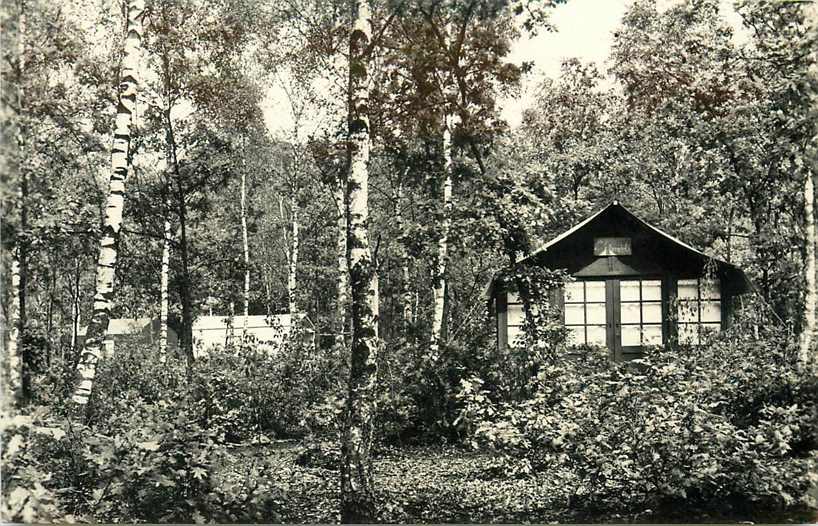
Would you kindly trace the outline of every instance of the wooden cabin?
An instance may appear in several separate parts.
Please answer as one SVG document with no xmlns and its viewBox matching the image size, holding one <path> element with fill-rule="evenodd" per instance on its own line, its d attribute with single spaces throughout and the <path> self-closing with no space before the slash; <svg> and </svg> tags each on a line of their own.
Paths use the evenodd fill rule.
<svg viewBox="0 0 818 526">
<path fill-rule="evenodd" d="M 700 343 L 708 331 L 720 331 L 727 326 L 735 297 L 750 291 L 751 285 L 743 271 L 731 264 L 711 257 L 640 219 L 625 207 L 615 201 L 519 261 L 518 265 L 536 265 L 555 270 L 564 269 L 574 279 L 550 295 L 558 306 L 567 331 L 570 345 L 607 347 L 611 358 L 617 360 L 636 358 L 646 346 L 665 345 L 673 341 L 694 345 Z M 502 272 L 497 274 L 489 289 L 490 304 L 497 328 L 497 342 L 500 349 L 513 345 L 522 332 L 524 320 L 523 304 L 510 286 L 503 285 Z"/>
</svg>

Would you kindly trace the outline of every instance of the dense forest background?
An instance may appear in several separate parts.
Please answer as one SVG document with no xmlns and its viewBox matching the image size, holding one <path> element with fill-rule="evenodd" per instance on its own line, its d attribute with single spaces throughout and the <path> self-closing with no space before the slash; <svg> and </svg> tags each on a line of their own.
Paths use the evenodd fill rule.
<svg viewBox="0 0 818 526">
<path fill-rule="evenodd" d="M 815 306 L 814 196 L 818 33 L 807 2 L 738 1 L 746 38 L 737 39 L 715 0 L 691 0 L 660 10 L 653 0 L 636 0 L 626 9 L 606 65 L 565 60 L 560 76 L 543 82 L 519 126 L 512 128 L 500 117 L 500 101 L 515 95 L 532 65 L 507 62 L 512 43 L 524 33 L 552 30 L 547 19 L 557 5 L 533 0 L 418 2 L 374 1 L 367 48 L 368 238 L 376 284 L 377 367 L 372 442 L 385 470 L 375 474 L 368 519 L 389 521 L 492 520 L 641 517 L 678 504 L 711 511 L 727 502 L 734 514 L 814 507 L 815 461 Z M 6 353 L 6 378 L 20 370 L 18 390 L 8 397 L 3 436 L 3 511 L 5 520 L 178 521 L 338 521 L 337 485 L 309 486 L 302 474 L 338 470 L 338 429 L 344 430 L 355 311 L 355 272 L 349 274 L 350 179 L 357 149 L 350 147 L 356 70 L 352 7 L 346 1 L 152 0 L 145 6 L 122 221 L 110 318 L 160 317 L 166 301 L 168 325 L 181 337 L 178 351 L 143 345 L 125 346 L 100 362 L 88 408 L 80 417 L 71 401 L 83 346 L 77 331 L 94 317 L 97 272 L 121 79 L 125 8 L 119 2 L 18 0 L 2 6 L 2 204 L 4 346 L 16 341 L 17 356 Z M 688 352 L 655 350 L 641 371 L 605 363 L 590 350 L 581 365 L 562 363 L 565 333 L 545 318 L 528 346 L 499 354 L 485 290 L 494 275 L 615 199 L 646 220 L 709 254 L 744 268 L 757 290 L 744 298 L 731 332 Z M 259 353 L 248 340 L 193 361 L 192 322 L 208 312 L 228 316 L 303 313 L 315 327 L 315 346 L 294 340 L 274 356 Z M 465 493 L 438 480 L 403 447 L 441 447 L 468 461 L 461 477 L 493 481 L 487 494 Z M 293 460 L 283 468 L 262 453 L 282 439 L 298 441 Z M 265 95 L 280 92 L 289 115 L 265 113 Z M 272 135 L 265 120 L 280 118 L 293 129 Z M 425 476 L 434 483 L 426 494 L 406 480 Z M 524 493 L 526 505 L 504 505 Z M 526 277 L 555 283 L 557 275 Z"/>
</svg>

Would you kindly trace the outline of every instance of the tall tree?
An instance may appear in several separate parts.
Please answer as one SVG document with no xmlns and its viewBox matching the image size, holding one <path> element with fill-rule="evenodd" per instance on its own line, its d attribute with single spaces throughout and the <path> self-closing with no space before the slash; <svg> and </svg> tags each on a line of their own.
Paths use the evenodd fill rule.
<svg viewBox="0 0 818 526">
<path fill-rule="evenodd" d="M 355 4 L 354 24 L 350 36 L 349 97 L 349 141 L 350 155 L 349 198 L 349 222 L 350 280 L 352 300 L 352 334 L 348 388 L 341 445 L 341 521 L 347 523 L 366 523 L 375 521 L 375 502 L 371 452 L 376 404 L 378 340 L 377 270 L 372 260 L 369 243 L 369 208 L 368 199 L 370 140 L 368 108 L 369 96 L 369 64 L 372 23 L 368 0 L 358 0 Z"/>
<path fill-rule="evenodd" d="M 159 337 L 160 355 L 162 362 L 166 359 L 168 348 L 168 330 L 169 308 L 170 299 L 169 296 L 169 282 L 170 258 L 172 237 L 172 232 L 170 218 L 170 212 L 169 189 L 165 183 L 164 195 L 165 193 L 163 210 L 164 216 L 162 235 L 162 255 L 160 273 L 160 332 Z"/>
<path fill-rule="evenodd" d="M 15 130 L 14 136 L 15 146 L 11 162 L 16 181 L 15 207 L 19 215 L 18 219 L 19 223 L 11 253 L 11 282 L 9 307 L 7 313 L 8 333 L 5 341 L 8 372 L 8 386 L 10 392 L 18 403 L 25 401 L 30 395 L 30 387 L 24 340 L 26 321 L 25 311 L 26 305 L 26 285 L 27 265 L 25 232 L 27 225 L 27 179 L 23 153 L 25 145 L 23 80 L 25 72 L 25 23 L 26 17 L 25 2 L 21 0 L 18 5 L 15 49 L 17 57 L 16 71 L 17 75 Z"/>
<path fill-rule="evenodd" d="M 818 129 L 816 129 L 808 147 L 808 158 L 807 169 L 804 180 L 805 224 L 805 263 L 804 267 L 805 297 L 804 315 L 805 323 L 801 334 L 799 355 L 801 362 L 813 367 L 813 372 L 818 372 L 818 357 L 814 351 L 818 327 L 816 316 L 818 308 L 818 286 L 816 278 L 816 245 L 818 241 L 815 218 L 815 180 L 818 173 Z M 812 63 L 808 73 L 813 80 L 812 89 L 809 95 L 811 103 L 808 114 L 814 119 L 818 119 L 818 49 L 812 46 Z M 808 26 L 807 41 L 818 42 L 818 4 L 814 3 L 805 11 L 805 21 Z"/>
<path fill-rule="evenodd" d="M 86 405 L 90 397 L 103 340 L 108 324 L 113 301 L 117 253 L 125 201 L 125 184 L 130 164 L 131 125 L 133 120 L 140 73 L 139 55 L 143 33 L 143 19 L 145 12 L 144 0 L 129 0 L 127 7 L 126 35 L 119 81 L 119 95 L 111 157 L 111 174 L 97 266 L 96 293 L 94 299 L 94 313 L 88 327 L 85 345 L 78 367 L 80 379 L 74 392 L 73 401 L 80 405 Z"/>
<path fill-rule="evenodd" d="M 804 241 L 805 247 L 804 282 L 805 286 L 804 321 L 799 343 L 799 358 L 805 364 L 812 358 L 811 353 L 816 327 L 816 307 L 818 291 L 816 287 L 816 236 L 815 213 L 814 209 L 815 203 L 814 174 L 810 171 L 805 175 L 804 190 L 804 205 L 805 219 L 804 223 L 805 237 Z"/>
</svg>

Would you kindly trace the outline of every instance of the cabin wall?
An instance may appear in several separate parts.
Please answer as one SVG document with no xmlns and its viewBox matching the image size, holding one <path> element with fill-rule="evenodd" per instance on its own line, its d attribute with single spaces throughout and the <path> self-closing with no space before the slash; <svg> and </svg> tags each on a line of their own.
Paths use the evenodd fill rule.
<svg viewBox="0 0 818 526">
<path fill-rule="evenodd" d="M 680 332 L 678 310 L 672 313 L 670 308 L 679 306 L 679 281 L 700 279 L 692 276 L 682 276 L 667 274 L 659 276 L 651 274 L 643 276 L 636 275 L 622 276 L 581 277 L 577 281 L 605 281 L 611 286 L 611 280 L 661 280 L 661 305 L 662 345 L 667 345 L 671 342 L 679 341 Z M 515 337 L 522 332 L 525 315 L 522 304 L 516 294 L 506 292 L 498 288 L 496 294 L 495 322 L 497 329 L 497 342 L 500 349 L 505 349 L 514 344 Z M 732 309 L 733 297 L 726 295 L 720 286 L 718 300 L 712 299 L 697 292 L 696 300 L 686 308 L 696 308 L 696 331 L 700 321 L 707 325 L 718 323 L 718 331 L 724 330 L 728 327 Z M 608 312 L 608 326 L 609 336 L 606 343 L 609 348 L 621 346 L 621 322 Z M 562 323 L 566 323 L 562 289 L 556 289 L 551 296 L 551 301 L 555 303 L 563 314 Z M 606 298 L 609 303 L 605 311 L 610 311 L 614 302 L 619 302 L 619 295 L 606 285 Z M 705 305 L 718 301 L 719 316 L 716 320 L 711 313 L 708 317 L 705 311 Z M 632 358 L 639 354 L 639 349 L 627 348 L 620 349 L 620 358 Z M 611 330 L 611 325 L 619 325 L 619 333 Z M 690 324 L 694 323 L 693 317 L 683 318 Z M 689 286 L 686 291 L 686 296 L 692 296 Z M 712 307 L 709 312 L 716 313 Z"/>
</svg>

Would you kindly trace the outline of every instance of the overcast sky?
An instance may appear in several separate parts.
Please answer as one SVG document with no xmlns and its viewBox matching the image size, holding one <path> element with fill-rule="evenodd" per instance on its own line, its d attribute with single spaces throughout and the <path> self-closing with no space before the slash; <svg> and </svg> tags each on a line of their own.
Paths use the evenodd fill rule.
<svg viewBox="0 0 818 526">
<path fill-rule="evenodd" d="M 533 38 L 525 36 L 515 43 L 511 51 L 510 61 L 518 64 L 528 61 L 534 61 L 534 68 L 531 74 L 524 79 L 520 98 L 502 101 L 503 110 L 502 115 L 513 127 L 520 123 L 522 112 L 530 103 L 534 91 L 545 77 L 555 78 L 559 75 L 561 63 L 567 58 L 575 57 L 584 62 L 594 62 L 601 66 L 607 58 L 612 42 L 612 33 L 619 24 L 629 2 L 613 0 L 570 0 L 565 4 L 561 4 L 554 8 L 551 21 L 558 31 L 552 32 L 542 32 Z"/>
<path fill-rule="evenodd" d="M 613 39 L 613 32 L 618 26 L 627 7 L 633 0 L 570 0 L 554 8 L 551 20 L 557 32 L 542 32 L 533 38 L 523 37 L 512 46 L 509 62 L 520 64 L 525 61 L 534 61 L 533 71 L 524 79 L 520 96 L 515 98 L 501 101 L 502 115 L 513 128 L 520 123 L 523 110 L 531 104 L 533 93 L 545 77 L 555 78 L 559 75 L 561 62 L 567 58 L 575 57 L 584 62 L 595 62 L 603 72 Z M 292 119 L 288 115 L 288 106 L 282 92 L 274 88 L 269 93 L 264 105 L 266 121 L 272 133 L 281 135 L 281 129 L 292 130 Z M 737 38 L 742 38 L 739 18 L 733 9 L 731 0 L 721 0 L 721 7 L 724 18 L 737 30 Z M 658 0 L 660 11 L 680 0 Z"/>
</svg>

